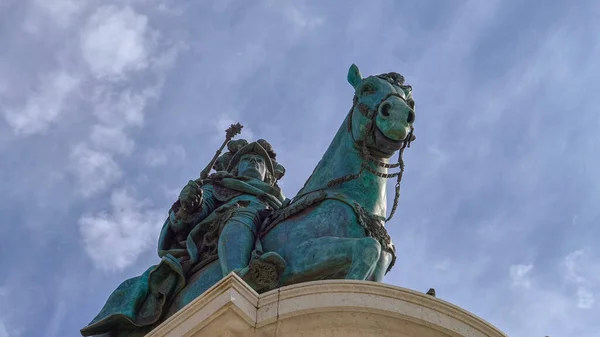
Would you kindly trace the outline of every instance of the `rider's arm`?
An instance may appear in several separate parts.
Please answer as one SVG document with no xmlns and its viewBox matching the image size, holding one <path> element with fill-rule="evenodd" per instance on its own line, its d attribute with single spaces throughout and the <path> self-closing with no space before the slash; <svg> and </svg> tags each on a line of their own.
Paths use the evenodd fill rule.
<svg viewBox="0 0 600 337">
<path fill-rule="evenodd" d="M 202 203 L 197 211 L 191 214 L 187 212 L 181 207 L 176 202 L 169 212 L 169 217 L 171 224 L 171 228 L 177 232 L 192 230 L 193 226 L 205 219 L 209 215 L 217 208 L 218 200 L 213 196 L 214 190 L 212 184 L 208 184 L 203 186 L 202 185 L 203 194 Z"/>
</svg>

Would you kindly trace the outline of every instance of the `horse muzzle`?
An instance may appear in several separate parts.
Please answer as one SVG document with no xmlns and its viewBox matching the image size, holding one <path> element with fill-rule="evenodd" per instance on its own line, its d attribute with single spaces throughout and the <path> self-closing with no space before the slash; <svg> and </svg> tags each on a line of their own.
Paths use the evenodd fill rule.
<svg viewBox="0 0 600 337">
<path fill-rule="evenodd" d="M 380 128 L 376 126 L 374 129 L 375 148 L 379 151 L 387 155 L 391 156 L 397 151 L 401 149 L 410 131 L 408 125 L 407 126 L 403 136 L 398 140 L 386 136 Z"/>
</svg>

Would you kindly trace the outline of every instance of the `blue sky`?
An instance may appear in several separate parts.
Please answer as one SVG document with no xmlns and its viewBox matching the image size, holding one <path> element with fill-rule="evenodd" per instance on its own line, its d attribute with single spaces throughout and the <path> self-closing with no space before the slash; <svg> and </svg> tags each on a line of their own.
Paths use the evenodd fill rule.
<svg viewBox="0 0 600 337">
<path fill-rule="evenodd" d="M 481 316 L 512 336 L 600 337 L 600 249 L 598 245 L 600 212 L 600 94 L 600 1 L 567 1 L 433 0 L 411 1 L 296 1 L 42 0 L 0 0 L 0 204 L 2 240 L 0 255 L 0 337 L 37 336 L 73 336 L 95 316 L 112 290 L 123 280 L 139 274 L 158 260 L 155 249 L 159 229 L 180 188 L 204 167 L 222 140 L 225 127 L 233 121 L 245 124 L 244 137 L 271 141 L 288 173 L 281 184 L 287 196 L 293 196 L 312 171 L 351 105 L 352 89 L 345 79 L 349 64 L 356 63 L 364 75 L 395 71 L 402 73 L 415 90 L 417 140 L 405 154 L 406 168 L 399 210 L 388 226 L 399 252 L 396 265 L 385 282 L 422 291 L 435 286 L 439 297 Z"/>
</svg>

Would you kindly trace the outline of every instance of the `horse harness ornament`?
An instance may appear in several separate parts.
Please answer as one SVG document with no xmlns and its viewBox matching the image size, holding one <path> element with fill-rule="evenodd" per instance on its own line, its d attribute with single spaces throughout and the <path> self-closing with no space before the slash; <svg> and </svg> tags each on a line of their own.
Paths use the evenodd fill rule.
<svg viewBox="0 0 600 337">
<path fill-rule="evenodd" d="M 361 150 L 360 154 L 363 160 L 361 167 L 358 173 L 348 175 L 331 180 L 326 186 L 333 187 L 358 178 L 362 174 L 365 169 L 376 176 L 387 179 L 396 177 L 397 181 L 395 185 L 395 195 L 393 205 L 390 214 L 385 220 L 385 223 L 392 219 L 396 211 L 398 205 L 400 194 L 400 185 L 404 169 L 404 164 L 402 156 L 405 148 L 410 147 L 414 129 L 411 125 L 411 130 L 405 139 L 399 151 L 398 162 L 394 164 L 384 163 L 371 155 L 365 141 L 356 141 L 352 132 L 352 119 L 351 114 L 358 103 L 358 111 L 368 119 L 367 126 L 367 130 L 366 134 L 372 134 L 374 129 L 376 114 L 381 104 L 389 98 L 393 96 L 397 97 L 406 102 L 406 99 L 397 93 L 387 93 L 377 104 L 374 109 L 370 109 L 367 105 L 358 102 L 358 97 L 354 95 L 353 100 L 353 104 L 350 110 L 348 120 L 348 131 L 351 135 L 356 146 L 360 146 Z M 400 168 L 399 172 L 389 174 L 379 172 L 368 164 L 372 163 L 379 167 L 388 168 Z"/>
</svg>

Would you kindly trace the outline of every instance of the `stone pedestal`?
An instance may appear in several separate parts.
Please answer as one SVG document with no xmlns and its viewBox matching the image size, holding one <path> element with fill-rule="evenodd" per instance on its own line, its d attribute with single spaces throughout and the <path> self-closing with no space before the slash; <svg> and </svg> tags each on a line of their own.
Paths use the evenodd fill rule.
<svg viewBox="0 0 600 337">
<path fill-rule="evenodd" d="M 216 337 L 220 336 L 243 337 L 311 337 L 315 336 L 340 337 L 368 336 L 385 337 L 460 337 L 507 337 L 501 331 L 473 314 L 437 298 L 402 288 L 374 282 L 339 280 L 310 282 L 281 288 L 260 295 L 250 288 L 234 273 L 225 278 L 152 331 L 147 337 Z"/>
</svg>

